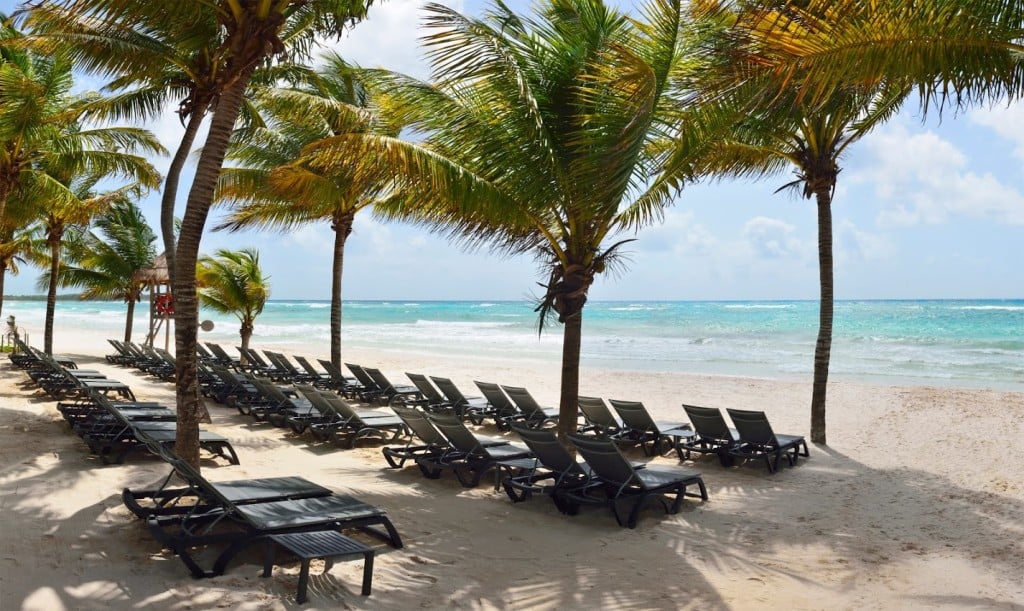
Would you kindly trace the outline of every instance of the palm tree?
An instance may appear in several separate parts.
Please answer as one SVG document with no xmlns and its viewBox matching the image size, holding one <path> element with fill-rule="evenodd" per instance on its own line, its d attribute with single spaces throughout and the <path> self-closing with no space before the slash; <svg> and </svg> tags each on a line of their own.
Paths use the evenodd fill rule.
<svg viewBox="0 0 1024 611">
<path fill-rule="evenodd" d="M 217 73 L 211 93 L 214 100 L 208 131 L 188 196 L 175 251 L 172 290 L 175 297 L 176 379 L 178 422 L 175 448 L 185 461 L 199 468 L 198 423 L 201 414 L 195 354 L 198 328 L 198 306 L 195 280 L 199 246 L 233 127 L 242 107 L 244 94 L 257 67 L 275 57 L 305 57 L 317 37 L 342 34 L 345 28 L 364 18 L 371 0 L 288 0 L 245 2 L 234 0 L 181 0 L 169 11 L 163 3 L 141 2 L 134 0 L 63 0 L 54 4 L 104 24 L 120 23 L 130 28 L 147 31 L 184 31 L 192 24 L 215 25 L 218 35 L 204 39 L 208 45 L 201 51 L 222 61 L 215 63 Z M 129 64 L 122 68 L 126 76 L 139 73 Z"/>
<path fill-rule="evenodd" d="M 220 313 L 235 315 L 241 321 L 240 333 L 242 349 L 248 349 L 256 318 L 263 310 L 270 292 L 269 277 L 264 276 L 260 267 L 258 252 L 252 249 L 232 251 L 222 249 L 217 251 L 214 257 L 205 256 L 200 259 L 197 270 L 197 281 L 200 288 L 198 294 L 201 304 Z"/>
<path fill-rule="evenodd" d="M 673 192 L 655 173 L 657 148 L 668 128 L 660 119 L 670 101 L 666 95 L 672 70 L 676 68 L 687 44 L 678 1 L 656 0 L 643 7 L 644 22 L 629 18 L 597 0 L 549 0 L 536 5 L 534 19 L 523 19 L 499 3 L 482 19 L 469 19 L 444 6 L 428 5 L 426 45 L 436 80 L 431 86 L 399 75 L 381 76 L 379 86 L 398 122 L 426 135 L 420 143 L 373 134 L 349 134 L 332 138 L 314 152 L 311 164 L 334 168 L 355 159 L 365 161 L 351 172 L 357 179 L 393 181 L 391 196 L 379 210 L 442 231 L 469 247 L 489 246 L 507 254 L 531 253 L 539 258 L 546 278 L 537 308 L 543 323 L 549 313 L 564 324 L 559 429 L 562 434 L 575 429 L 584 303 L 594 279 L 616 261 L 624 232 L 655 221 Z"/>
<path fill-rule="evenodd" d="M 127 304 L 124 341 L 131 342 L 135 305 L 140 299 L 148 284 L 135 279 L 137 272 L 151 266 L 157 254 L 155 244 L 157 237 L 137 206 L 130 201 L 116 204 L 94 220 L 93 227 L 98 233 L 87 231 L 78 234 L 78 239 L 68 240 L 65 244 L 65 251 L 68 264 L 60 271 L 59 286 L 84 288 L 81 299 L 121 299 Z"/>
<path fill-rule="evenodd" d="M 49 252 L 47 259 L 49 271 L 41 275 L 37 284 L 41 288 L 47 288 L 47 306 L 44 330 L 44 351 L 48 354 L 52 353 L 53 329 L 56 304 L 57 289 L 60 284 L 63 267 L 61 263 L 62 241 L 68 231 L 82 231 L 94 217 L 115 205 L 127 202 L 128 198 L 139 195 L 140 187 L 137 183 L 114 191 L 97 194 L 93 191 L 101 176 L 74 179 L 68 187 L 69 201 L 43 206 L 41 222 Z M 150 184 L 155 185 L 159 179 L 154 170 Z"/>
<path fill-rule="evenodd" d="M 288 230 L 305 223 L 328 222 L 334 233 L 330 319 L 330 357 L 335 366 L 341 365 L 342 282 L 345 246 L 357 213 L 373 204 L 380 191 L 378 186 L 360 190 L 353 189 L 353 183 L 341 172 L 314 168 L 299 161 L 303 150 L 325 138 L 351 132 L 372 131 L 394 135 L 398 131 L 383 123 L 371 112 L 368 94 L 357 74 L 339 55 L 331 54 L 325 58 L 325 65 L 303 86 L 290 89 L 268 89 L 257 97 L 256 104 L 262 116 L 256 125 L 237 129 L 227 156 L 243 166 L 223 169 L 217 197 L 236 204 L 236 209 L 220 228 L 238 229 L 256 226 Z"/>
<path fill-rule="evenodd" d="M 748 2 L 744 0 L 705 0 L 694 4 L 704 11 L 746 14 L 746 18 L 737 22 L 732 30 L 739 44 L 730 56 L 735 69 L 720 89 L 729 89 L 739 83 L 785 83 L 799 100 L 813 106 L 830 97 L 834 91 L 854 85 L 871 87 L 883 80 L 902 79 L 917 89 L 926 112 L 930 106 L 963 108 L 968 104 L 1000 102 L 1021 97 L 1024 69 L 1020 57 L 1024 47 L 1024 2 L 1000 0 L 882 0 L 867 2 L 860 0 L 811 0 L 768 2 Z M 761 87 L 762 95 L 749 100 L 752 104 L 773 103 L 775 87 Z"/>
</svg>

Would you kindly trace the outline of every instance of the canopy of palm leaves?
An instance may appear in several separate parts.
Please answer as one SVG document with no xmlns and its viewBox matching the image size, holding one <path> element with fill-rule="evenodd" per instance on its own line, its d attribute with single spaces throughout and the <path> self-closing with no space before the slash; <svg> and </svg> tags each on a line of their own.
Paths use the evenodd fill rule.
<svg viewBox="0 0 1024 611">
<path fill-rule="evenodd" d="M 247 347 L 253 330 L 255 319 L 263 310 L 270 293 L 269 277 L 265 276 L 260 268 L 258 252 L 252 249 L 233 251 L 221 249 L 217 251 L 214 256 L 205 256 L 200 259 L 197 269 L 197 282 L 200 288 L 198 294 L 202 305 L 220 313 L 235 315 L 242 324 L 240 331 L 243 347 Z"/>
<path fill-rule="evenodd" d="M 688 43 L 677 2 L 655 1 L 642 8 L 643 21 L 633 20 L 596 0 L 551 0 L 537 4 L 533 17 L 520 17 L 498 3 L 481 19 L 467 18 L 444 6 L 428 4 L 426 53 L 433 66 L 434 83 L 424 83 L 396 74 L 376 74 L 374 82 L 395 122 L 424 137 L 417 142 L 370 134 L 347 134 L 333 138 L 311 152 L 310 164 L 320 167 L 350 166 L 354 178 L 372 183 L 391 180 L 387 203 L 377 208 L 387 217 L 408 219 L 446 234 L 467 247 L 489 247 L 508 254 L 531 253 L 538 257 L 548 278 L 538 307 L 542 314 L 553 312 L 567 324 L 563 346 L 562 421 L 566 431 L 573 426 L 578 382 L 579 337 L 582 312 L 591 283 L 615 258 L 623 239 L 616 235 L 658 219 L 672 192 L 657 174 L 660 146 L 670 126 L 664 121 L 670 75 L 680 64 Z"/>
</svg>

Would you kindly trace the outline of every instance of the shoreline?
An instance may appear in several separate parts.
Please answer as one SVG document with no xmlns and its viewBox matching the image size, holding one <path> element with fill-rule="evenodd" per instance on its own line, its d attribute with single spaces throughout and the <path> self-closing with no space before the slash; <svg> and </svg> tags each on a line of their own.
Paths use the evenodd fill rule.
<svg viewBox="0 0 1024 611">
<path fill-rule="evenodd" d="M 372 597 L 360 597 L 361 562 L 340 562 L 327 574 L 312 570 L 309 603 L 302 608 L 549 609 L 775 609 L 780 602 L 793 609 L 1012 608 L 1024 605 L 1020 515 L 1024 515 L 1024 473 L 1006 456 L 1024 440 L 1024 393 L 916 386 L 887 387 L 838 382 L 829 385 L 829 447 L 811 446 L 811 457 L 769 476 L 761 463 L 725 468 L 708 456 L 682 465 L 702 472 L 712 498 L 704 503 L 687 500 L 678 515 L 664 515 L 655 504 L 643 512 L 637 530 L 619 528 L 608 511 L 592 508 L 572 517 L 562 515 L 542 496 L 516 505 L 486 484 L 465 490 L 451 476 L 429 481 L 414 467 L 387 469 L 378 444 L 368 441 L 351 450 L 332 447 L 253 420 L 210 402 L 212 424 L 203 427 L 228 437 L 240 455 L 241 466 L 204 459 L 203 472 L 211 480 L 298 475 L 385 509 L 407 544 L 401 551 L 378 547 Z M 61 420 L 51 400 L 25 384 L 27 376 L 0 359 L 0 505 L 6 514 L 0 540 L 0 608 L 30 610 L 135 608 L 170 609 L 220 607 L 255 611 L 293 609 L 298 566 L 275 568 L 272 579 L 259 579 L 259 558 L 233 563 L 224 576 L 198 581 L 120 504 L 120 489 L 152 485 L 168 472 L 161 462 L 138 455 L 123 465 L 103 466 Z M 807 434 L 810 383 L 676 373 L 620 372 L 585 369 L 581 390 L 600 397 L 641 400 L 658 419 L 680 419 L 680 402 L 766 411 L 776 432 Z M 345 359 L 379 368 L 397 383 L 406 370 L 449 377 L 469 395 L 474 378 L 524 386 L 544 405 L 557 401 L 558 368 L 545 363 L 466 362 L 442 354 L 427 362 L 417 354 L 349 350 Z M 174 404 L 174 386 L 104 362 L 109 345 L 88 330 L 56 336 L 57 350 L 130 385 L 140 399 Z M 661 467 L 680 465 L 674 454 L 650 459 Z M 630 459 L 650 460 L 635 451 Z"/>
</svg>

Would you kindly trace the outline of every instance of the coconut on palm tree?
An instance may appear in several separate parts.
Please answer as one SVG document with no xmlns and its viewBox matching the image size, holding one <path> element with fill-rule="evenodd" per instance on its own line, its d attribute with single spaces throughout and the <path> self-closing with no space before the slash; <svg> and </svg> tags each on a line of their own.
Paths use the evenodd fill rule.
<svg viewBox="0 0 1024 611">
<path fill-rule="evenodd" d="M 264 275 L 259 265 L 258 251 L 251 249 L 233 251 L 221 249 L 216 252 L 214 256 L 205 256 L 200 258 L 197 270 L 198 295 L 201 305 L 217 312 L 236 316 L 241 324 L 240 330 L 241 346 L 247 350 L 254 330 L 255 319 L 263 310 L 270 293 L 269 277 Z"/>
<path fill-rule="evenodd" d="M 234 230 L 253 226 L 285 230 L 309 223 L 328 223 L 334 233 L 330 318 L 330 360 L 338 367 L 341 363 L 342 282 L 345 248 L 356 214 L 372 205 L 381 192 L 380 185 L 359 185 L 349 178 L 345 167 L 315 168 L 301 161 L 304 150 L 327 138 L 347 133 L 370 132 L 396 134 L 397 130 L 381 121 L 372 110 L 369 96 L 356 71 L 339 56 L 330 54 L 312 79 L 298 87 L 265 89 L 257 95 L 254 104 L 260 115 L 260 121 L 236 130 L 227 158 L 241 166 L 223 168 L 218 189 L 218 198 L 235 204 L 232 214 L 220 227 Z"/>
<path fill-rule="evenodd" d="M 136 280 L 136 273 L 153 265 L 156 255 L 155 244 L 157 237 L 137 206 L 130 201 L 116 204 L 94 220 L 93 231 L 86 231 L 76 234 L 65 243 L 65 256 L 66 264 L 60 272 L 59 285 L 65 287 L 78 287 L 83 289 L 81 299 L 119 299 L 126 303 L 125 343 L 131 341 L 135 308 L 147 287 L 147 283 Z"/>
<path fill-rule="evenodd" d="M 387 203 L 377 209 L 391 217 L 408 219 L 441 232 L 470 247 L 489 247 L 508 254 L 532 254 L 540 260 L 546 280 L 537 305 L 543 321 L 549 313 L 564 325 L 559 430 L 563 433 L 575 429 L 584 305 L 594 279 L 613 263 L 630 231 L 658 219 L 672 192 L 656 175 L 658 156 L 668 125 L 662 121 L 671 74 L 683 56 L 687 42 L 678 2 L 654 0 L 642 9 L 643 20 L 635 20 L 597 0 L 552 0 L 536 4 L 533 18 L 521 18 L 502 4 L 495 4 L 482 19 L 468 18 L 443 5 L 428 5 L 426 51 L 436 80 L 429 84 L 398 75 L 381 75 L 376 83 L 397 122 L 425 135 L 418 143 L 374 134 L 348 134 L 329 139 L 315 153 L 310 163 L 330 167 L 359 164 L 351 173 L 369 182 L 392 181 Z"/>
</svg>

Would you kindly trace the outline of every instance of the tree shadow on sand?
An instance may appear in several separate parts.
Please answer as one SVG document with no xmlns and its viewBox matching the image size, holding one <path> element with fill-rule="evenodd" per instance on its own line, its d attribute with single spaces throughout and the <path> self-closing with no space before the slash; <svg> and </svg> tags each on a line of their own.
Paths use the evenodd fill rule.
<svg viewBox="0 0 1024 611">
<path fill-rule="evenodd" d="M 803 595 L 792 607 L 814 607 L 818 593 L 858 606 L 858 591 L 906 565 L 946 557 L 972 565 L 1001 583 L 1018 583 L 1022 570 L 1020 539 L 1024 503 L 1012 497 L 960 486 L 947 477 L 911 468 L 876 469 L 832 449 L 812 449 L 812 458 L 770 477 L 759 464 L 725 469 L 709 458 L 691 465 L 703 471 L 712 499 L 705 504 L 689 499 L 678 516 L 664 516 L 656 506 L 643 512 L 638 529 L 620 529 L 608 511 L 586 507 L 579 516 L 562 516 L 545 497 L 514 505 L 485 481 L 477 489 L 464 490 L 452 476 L 428 481 L 413 465 L 397 471 L 370 462 L 355 469 L 314 453 L 298 474 L 386 509 L 407 544 L 401 551 L 380 547 L 372 597 L 357 596 L 356 562 L 312 579 L 311 604 L 357 608 L 518 608 L 719 609 L 767 605 L 787 591 Z M 4 443 L 5 469 L 0 472 L 0 506 L 4 507 L 3 563 L 19 580 L 3 580 L 0 608 L 22 608 L 45 592 L 64 607 L 85 609 L 136 606 L 176 608 L 228 601 L 274 607 L 293 607 L 294 575 L 268 580 L 251 579 L 260 571 L 253 563 L 234 564 L 223 578 L 193 581 L 184 566 L 159 546 L 120 503 L 118 489 L 97 491 L 84 503 L 56 492 L 82 486 L 98 466 L 62 424 L 39 415 L 39 425 L 54 436 L 44 448 Z M 909 606 L 976 606 L 1021 611 L 1020 601 L 998 599 L 979 588 L 963 589 L 950 582 L 948 592 L 890 592 L 891 600 Z M 114 468 L 122 485 L 149 484 L 167 471 L 157 460 Z M 0 408 L 0 434 L 16 436 L 27 412 Z M 146 578 L 130 580 L 117 574 L 126 571 Z"/>
</svg>

